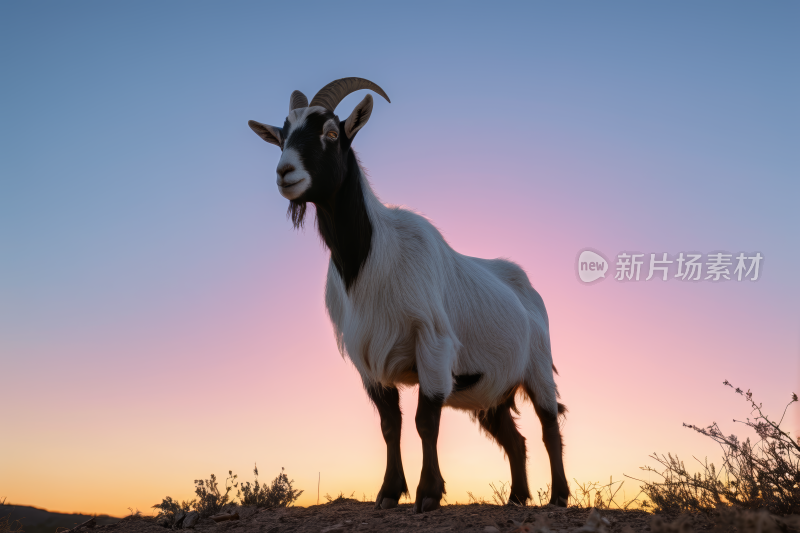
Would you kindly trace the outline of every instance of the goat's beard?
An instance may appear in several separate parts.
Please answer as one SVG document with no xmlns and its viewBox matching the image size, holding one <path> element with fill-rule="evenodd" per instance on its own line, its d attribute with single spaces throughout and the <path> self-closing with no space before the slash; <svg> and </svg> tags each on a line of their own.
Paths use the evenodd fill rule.
<svg viewBox="0 0 800 533">
<path fill-rule="evenodd" d="M 307 205 L 306 201 L 298 201 L 290 200 L 289 206 L 287 210 L 287 219 L 291 218 L 294 228 L 297 229 L 303 228 Z"/>
</svg>

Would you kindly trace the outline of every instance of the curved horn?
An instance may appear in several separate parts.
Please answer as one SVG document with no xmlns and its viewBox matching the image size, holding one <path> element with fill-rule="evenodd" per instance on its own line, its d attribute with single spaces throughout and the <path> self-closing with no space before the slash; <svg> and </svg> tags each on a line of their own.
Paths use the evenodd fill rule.
<svg viewBox="0 0 800 533">
<path fill-rule="evenodd" d="M 385 98 L 387 102 L 391 103 L 390 99 L 383 90 L 376 84 L 366 79 L 354 77 L 349 77 L 336 80 L 328 84 L 317 92 L 311 101 L 310 106 L 321 106 L 333 112 L 336 107 L 345 97 L 351 93 L 361 89 L 370 89 Z"/>
<path fill-rule="evenodd" d="M 300 108 L 308 107 L 308 100 L 306 96 L 301 92 L 296 90 L 291 93 L 290 99 L 290 111 L 295 109 Z"/>
</svg>

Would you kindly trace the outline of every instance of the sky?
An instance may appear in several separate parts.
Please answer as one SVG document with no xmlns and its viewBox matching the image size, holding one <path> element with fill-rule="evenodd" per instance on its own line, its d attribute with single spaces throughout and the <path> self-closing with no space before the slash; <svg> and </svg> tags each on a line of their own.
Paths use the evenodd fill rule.
<svg viewBox="0 0 800 533">
<path fill-rule="evenodd" d="M 649 454 L 672 452 L 694 465 L 694 457 L 719 463 L 720 449 L 682 424 L 719 424 L 725 433 L 750 436 L 740 421 L 750 415 L 743 398 L 721 384 L 725 380 L 753 393 L 766 412 L 778 418 L 793 392 L 800 392 L 800 213 L 799 4 L 790 2 L 550 3 L 158 2 L 0 2 L 0 406 L 0 499 L 59 511 L 126 515 L 129 508 L 147 511 L 164 497 L 190 499 L 194 480 L 232 471 L 250 482 L 256 462 L 263 482 L 284 469 L 304 493 L 297 504 L 315 504 L 318 492 L 374 499 L 383 477 L 386 453 L 378 420 L 353 366 L 339 355 L 323 302 L 328 256 L 312 226 L 295 232 L 274 181 L 279 149 L 262 141 L 246 126 L 249 119 L 281 126 L 296 88 L 309 97 L 333 79 L 350 76 L 368 78 L 384 88 L 393 103 L 376 98 L 371 120 L 353 143 L 382 202 L 409 207 L 432 220 L 455 250 L 474 257 L 506 257 L 522 265 L 547 305 L 559 391 L 570 412 L 563 424 L 567 478 L 572 482 L 624 480 L 623 493 L 634 496 Z M 463 412 L 444 410 L 438 443 L 449 503 L 492 494 L 489 485 L 511 479 L 504 455 Z M 671 277 L 645 281 L 651 252 L 674 260 L 682 253 L 762 254 L 758 281 L 689 282 Z M 533 494 L 550 480 L 538 419 L 529 403 L 522 408 L 519 430 L 528 438 L 528 477 Z M 413 422 L 417 390 L 403 390 L 403 462 L 412 494 L 420 477 L 421 447 Z M 577 278 L 577 256 L 590 247 L 611 263 L 604 280 L 586 285 Z M 624 251 L 646 254 L 640 281 L 614 280 L 617 256 Z M 783 422 L 794 434 L 800 427 L 800 409 L 794 404 Z M 336 110 L 344 118 L 366 92 L 348 96 Z"/>
</svg>

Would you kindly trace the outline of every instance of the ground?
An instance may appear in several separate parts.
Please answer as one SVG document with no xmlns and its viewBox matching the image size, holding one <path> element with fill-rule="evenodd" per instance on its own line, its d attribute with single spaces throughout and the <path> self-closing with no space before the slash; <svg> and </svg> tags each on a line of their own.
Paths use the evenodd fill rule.
<svg viewBox="0 0 800 533">
<path fill-rule="evenodd" d="M 442 532 L 446 531 L 492 533 L 619 532 L 686 533 L 714 529 L 711 517 L 706 515 L 656 516 L 641 511 L 597 510 L 581 508 L 529 507 L 503 507 L 492 505 L 450 505 L 429 513 L 413 514 L 411 503 L 389 510 L 375 510 L 373 503 L 346 499 L 323 505 L 274 509 L 239 508 L 240 520 L 216 523 L 210 519 L 202 519 L 195 527 L 198 533 L 340 533 L 365 531 L 372 532 Z M 151 519 L 128 518 L 116 524 L 95 527 L 95 533 L 164 533 L 165 528 Z M 765 533 L 773 531 L 794 531 L 790 529 L 775 529 L 771 527 L 745 528 L 723 527 L 715 530 L 736 532 L 751 531 Z"/>
</svg>

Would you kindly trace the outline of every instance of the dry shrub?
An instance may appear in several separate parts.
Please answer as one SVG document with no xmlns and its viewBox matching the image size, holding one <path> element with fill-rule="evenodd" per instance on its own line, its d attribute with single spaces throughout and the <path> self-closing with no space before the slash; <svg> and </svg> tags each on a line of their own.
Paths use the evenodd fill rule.
<svg viewBox="0 0 800 533">
<path fill-rule="evenodd" d="M 642 482 L 644 491 L 657 511 L 709 511 L 730 506 L 746 510 L 765 510 L 779 515 L 800 514 L 800 440 L 794 439 L 780 427 L 789 406 L 799 400 L 794 393 L 780 420 L 775 422 L 762 412 L 762 404 L 756 404 L 750 391 L 744 392 L 725 381 L 725 385 L 744 397 L 750 408 L 752 418 L 737 422 L 753 429 L 760 439 L 752 444 L 749 438 L 742 441 L 735 435 L 725 436 L 715 422 L 704 428 L 693 425 L 683 425 L 719 443 L 723 453 L 722 464 L 719 469 L 705 461 L 698 461 L 702 471 L 693 474 L 687 470 L 683 462 L 676 456 L 654 454 L 650 456 L 662 465 L 663 471 L 646 466 L 641 469 L 660 475 L 662 482 Z"/>
<path fill-rule="evenodd" d="M 238 476 L 229 471 L 229 476 L 226 480 L 224 494 L 220 492 L 215 474 L 211 474 L 210 479 L 204 480 L 202 479 L 193 481 L 196 485 L 195 492 L 198 497 L 197 501 L 192 501 L 194 509 L 199 513 L 201 517 L 208 517 L 220 513 L 225 505 L 231 502 L 230 491 L 239 485 L 235 481 Z"/>
<path fill-rule="evenodd" d="M 238 476 L 229 471 L 229 476 L 226 480 L 224 493 L 220 490 L 216 476 L 212 473 L 209 479 L 194 480 L 196 499 L 189 501 L 178 502 L 167 495 L 161 502 L 152 507 L 160 511 L 156 518 L 171 525 L 179 512 L 197 511 L 204 518 L 220 513 L 226 505 L 234 504 L 234 498 L 231 493 L 234 488 L 238 488 L 239 484 L 236 480 Z M 259 483 L 257 465 L 254 469 L 255 483 L 246 482 L 241 485 L 236 494 L 242 505 L 251 505 L 259 507 L 290 507 L 304 491 L 294 489 L 292 485 L 294 481 L 289 479 L 283 470 L 273 481 L 270 485 Z"/>
<path fill-rule="evenodd" d="M 236 493 L 243 505 L 251 505 L 259 507 L 274 508 L 289 507 L 296 501 L 303 492 L 302 490 L 297 490 L 293 488 L 294 480 L 289 480 L 282 467 L 281 473 L 274 479 L 270 485 L 264 484 L 259 486 L 257 464 L 254 468 L 255 481 L 253 485 L 248 482 L 241 484 L 241 492 Z"/>
<path fill-rule="evenodd" d="M 167 519 L 171 525 L 174 521 L 175 517 L 180 511 L 189 512 L 194 504 L 196 503 L 196 500 L 179 502 L 168 496 L 163 498 L 162 502 L 151 507 L 159 510 L 159 511 L 156 517 L 157 520 L 163 519 Z"/>
</svg>

